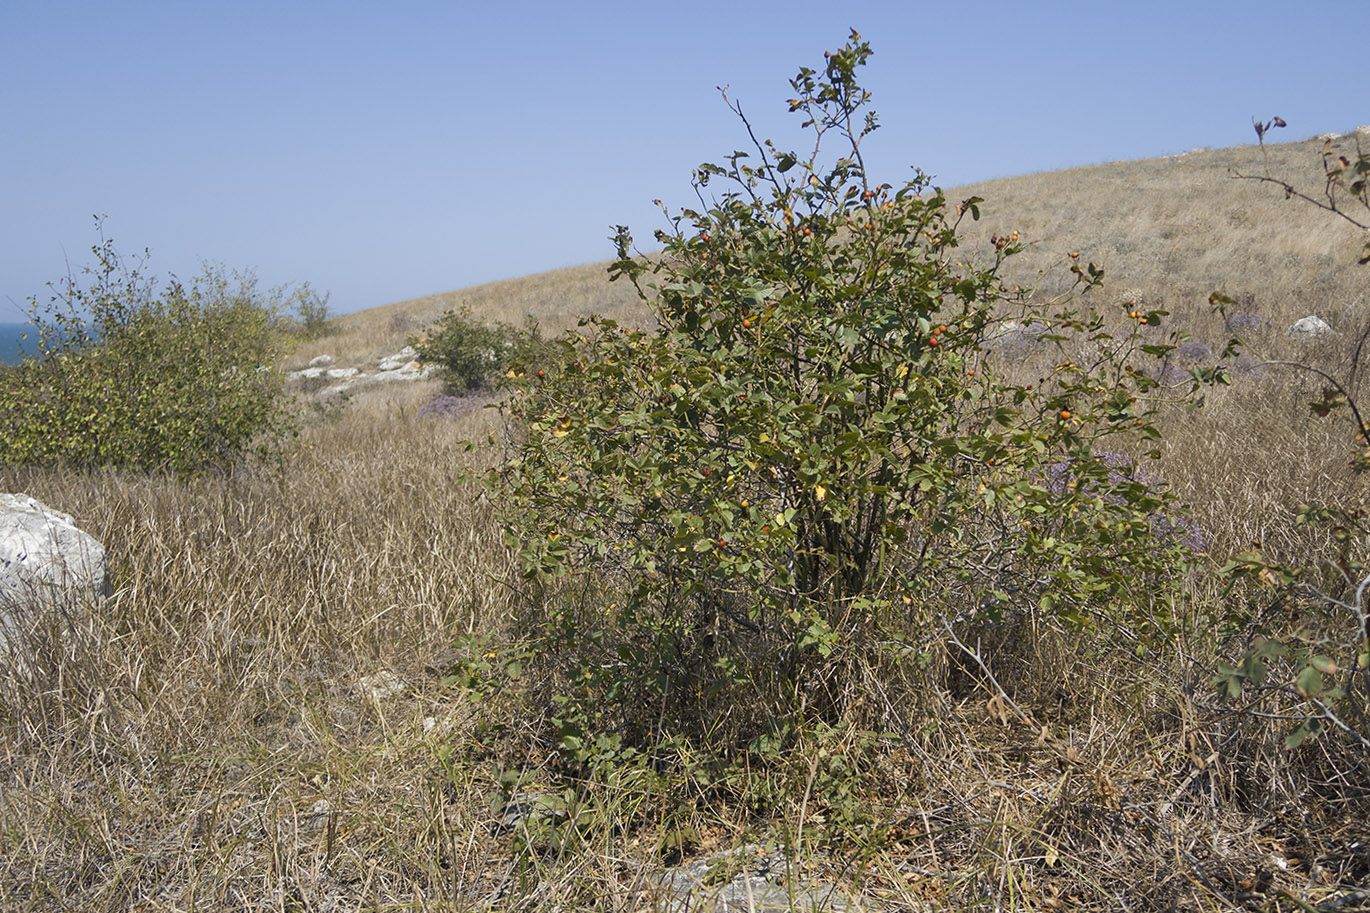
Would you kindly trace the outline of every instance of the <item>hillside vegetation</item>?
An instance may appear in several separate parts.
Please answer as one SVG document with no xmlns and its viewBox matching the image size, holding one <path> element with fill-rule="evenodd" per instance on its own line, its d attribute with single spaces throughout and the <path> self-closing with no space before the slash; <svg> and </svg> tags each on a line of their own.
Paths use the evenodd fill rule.
<svg viewBox="0 0 1370 913">
<path fill-rule="evenodd" d="M 789 860 L 777 883 L 835 882 L 865 908 L 907 910 L 1370 910 L 1370 705 L 1346 637 L 1363 644 L 1364 479 L 1351 466 L 1363 448 L 1344 410 L 1313 414 L 1332 378 L 1353 398 L 1363 394 L 1360 343 L 1370 332 L 1363 231 L 1242 174 L 1272 173 L 1319 194 L 1324 141 L 1307 140 L 1082 167 L 947 190 L 948 206 L 977 195 L 980 219 L 961 218 L 956 256 L 1022 290 L 986 311 L 984 348 L 941 336 L 959 391 L 998 369 L 1003 390 L 1042 396 L 1042 444 L 1093 457 L 1047 389 L 1093 395 L 1062 366 L 1102 359 L 1099 337 L 1039 341 L 1027 320 L 1070 290 L 1118 337 L 1170 348 L 1135 385 L 1138 420 L 1159 430 L 1155 443 L 1128 438 L 1089 483 L 1128 493 L 1127 506 L 1099 497 L 1094 516 L 1148 535 L 1158 515 L 1184 531 L 1186 562 L 1157 572 L 1139 538 L 1098 541 L 1090 569 L 1133 614 L 1081 619 L 1029 605 L 1002 612 L 949 601 L 919 617 L 918 588 L 867 593 L 908 640 L 890 644 L 820 607 L 801 617 L 814 635 L 792 654 L 774 636 L 718 610 L 690 644 L 775 651 L 764 678 L 697 677 L 694 692 L 592 718 L 575 701 L 617 687 L 620 704 L 654 686 L 614 674 L 641 661 L 669 625 L 626 615 L 593 582 L 632 576 L 520 575 L 521 549 L 560 533 L 542 526 L 510 539 L 501 526 L 513 499 L 565 493 L 553 471 L 532 488 L 492 490 L 481 481 L 545 433 L 546 454 L 576 443 L 569 419 L 532 379 L 577 363 L 575 353 L 527 367 L 512 410 L 421 415 L 442 384 L 433 379 L 300 406 L 300 438 L 283 459 L 184 478 L 106 469 L 0 466 L 0 486 L 64 510 L 109 547 L 116 593 L 103 608 L 36 633 L 0 684 L 0 906 L 7 910 L 651 910 L 661 868 L 760 843 Z M 332 333 L 299 343 L 282 365 L 297 368 L 322 353 L 354 366 L 394 352 L 454 310 L 555 335 L 596 314 L 642 336 L 598 328 L 610 354 L 655 346 L 654 315 L 627 280 L 610 283 L 607 261 L 456 291 L 335 318 Z M 952 530 L 948 577 L 927 588 L 952 601 L 1000 540 L 963 547 Z M 1314 341 L 1289 337 L 1288 326 L 1315 313 L 1336 331 Z M 1223 362 L 1230 382 L 1195 389 L 1189 372 Z M 594 374 L 572 393 L 591 405 L 614 384 Z M 1353 159 L 1370 137 L 1350 135 L 1331 146 Z M 1167 619 L 1154 635 L 1134 614 L 1146 608 Z M 1110 471 L 1136 460 L 1145 474 L 1121 483 Z M 1082 293 L 1072 265 L 1104 270 Z M 599 557 L 647 548 L 646 532 Z M 779 553 L 768 522 L 756 547 Z M 786 686 L 801 709 L 779 714 Z M 604 497 L 646 495 L 606 484 Z M 1323 376 L 1269 362 L 1306 362 Z M 691 229 L 677 251 L 700 249 Z"/>
</svg>

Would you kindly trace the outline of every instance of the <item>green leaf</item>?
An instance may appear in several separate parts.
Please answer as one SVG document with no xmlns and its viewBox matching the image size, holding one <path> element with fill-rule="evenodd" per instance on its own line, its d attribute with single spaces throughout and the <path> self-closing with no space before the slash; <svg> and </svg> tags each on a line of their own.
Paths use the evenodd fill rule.
<svg viewBox="0 0 1370 913">
<path fill-rule="evenodd" d="M 1306 666 L 1298 675 L 1295 683 L 1298 690 L 1305 698 L 1320 694 L 1323 688 L 1322 674 L 1312 666 Z"/>
<path fill-rule="evenodd" d="M 1338 670 L 1337 663 L 1332 659 L 1324 655 L 1313 655 L 1309 661 L 1311 666 L 1324 674 L 1335 674 Z"/>
<path fill-rule="evenodd" d="M 1320 719 L 1312 718 L 1303 721 L 1292 731 L 1286 735 L 1285 740 L 1286 747 L 1291 750 L 1297 749 L 1307 738 L 1316 736 L 1322 732 L 1323 724 Z"/>
</svg>

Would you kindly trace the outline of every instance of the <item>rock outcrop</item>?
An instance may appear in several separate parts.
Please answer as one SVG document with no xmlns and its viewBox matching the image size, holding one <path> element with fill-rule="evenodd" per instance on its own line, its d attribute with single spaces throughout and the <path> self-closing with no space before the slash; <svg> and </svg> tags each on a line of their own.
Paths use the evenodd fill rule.
<svg viewBox="0 0 1370 913">
<path fill-rule="evenodd" d="M 1288 336 L 1301 339 L 1315 339 L 1327 336 L 1334 332 L 1331 326 L 1321 318 L 1315 315 L 1310 315 L 1300 319 L 1291 325 L 1287 332 Z"/>
<path fill-rule="evenodd" d="M 327 397 L 370 386 L 398 382 L 410 382 L 425 379 L 437 371 L 434 365 L 421 366 L 417 360 L 417 354 L 413 347 L 407 346 L 396 353 L 376 359 L 375 364 L 363 368 L 351 367 L 334 367 L 334 358 L 328 354 L 314 357 L 305 368 L 286 373 L 288 381 L 324 381 L 327 385 L 315 391 L 318 396 Z"/>
<path fill-rule="evenodd" d="M 987 350 L 1000 352 L 1012 356 L 1021 355 L 1043 344 L 1043 337 L 1050 333 L 1050 328 L 1046 323 L 1039 321 L 1030 321 L 1025 324 L 1015 320 L 1007 320 L 991 330 L 986 334 L 984 345 Z"/>
<path fill-rule="evenodd" d="M 856 913 L 863 907 L 835 885 L 820 879 L 807 878 L 799 871 L 800 867 L 783 853 L 747 846 L 668 870 L 657 879 L 659 894 L 657 907 L 665 913 L 817 913 Z"/>
<path fill-rule="evenodd" d="M 101 543 L 79 528 L 71 516 L 48 507 L 35 499 L 21 494 L 0 493 L 0 648 L 5 646 L 54 612 L 85 608 L 111 594 L 111 589 L 106 552 Z"/>
</svg>

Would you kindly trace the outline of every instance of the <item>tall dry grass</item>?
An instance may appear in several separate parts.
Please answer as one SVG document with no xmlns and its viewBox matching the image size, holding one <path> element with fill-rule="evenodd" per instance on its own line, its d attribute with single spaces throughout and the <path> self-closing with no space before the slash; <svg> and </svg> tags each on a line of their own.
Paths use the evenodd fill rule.
<svg viewBox="0 0 1370 913">
<path fill-rule="evenodd" d="M 471 784 L 441 773 L 434 746 L 461 737 L 474 712 L 440 684 L 443 659 L 458 632 L 495 629 L 511 610 L 504 580 L 505 548 L 461 442 L 482 432 L 487 417 L 434 421 L 414 417 L 417 404 L 435 391 L 430 385 L 366 396 L 335 420 L 305 426 L 299 448 L 286 464 L 191 480 L 106 473 L 4 470 L 2 485 L 65 509 L 109 548 L 117 593 L 106 605 L 26 647 L 28 672 L 0 678 L 0 719 L 6 747 L 0 790 L 0 907 L 7 909 L 351 909 L 410 896 L 421 881 L 432 901 L 443 900 L 482 865 L 484 821 L 471 815 L 487 801 Z"/>
</svg>

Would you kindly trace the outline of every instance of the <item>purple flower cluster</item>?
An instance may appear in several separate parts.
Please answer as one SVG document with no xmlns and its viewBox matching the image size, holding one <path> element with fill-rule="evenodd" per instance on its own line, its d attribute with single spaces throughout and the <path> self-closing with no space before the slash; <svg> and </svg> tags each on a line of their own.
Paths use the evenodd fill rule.
<svg viewBox="0 0 1370 913">
<path fill-rule="evenodd" d="M 1190 378 L 1190 368 L 1213 361 L 1214 353 L 1209 346 L 1194 340 L 1188 340 L 1177 345 L 1161 360 L 1148 369 L 1147 374 L 1159 382 L 1167 385 L 1182 383 Z"/>
<path fill-rule="evenodd" d="M 1115 452 L 1100 452 L 1092 455 L 1093 462 L 1107 468 L 1108 472 L 1104 487 L 1112 490 L 1125 482 L 1134 480 L 1134 462 L 1130 456 Z M 1055 496 L 1064 496 L 1074 491 L 1079 483 L 1080 467 L 1076 461 L 1062 460 L 1050 465 L 1046 472 L 1046 483 L 1048 491 Z M 1118 500 L 1108 500 L 1108 503 L 1123 504 L 1122 496 L 1109 496 Z M 1091 488 L 1097 487 L 1097 483 L 1088 483 Z"/>
<path fill-rule="evenodd" d="M 1178 345 L 1171 354 L 1172 358 L 1183 364 L 1195 364 L 1209 361 L 1213 355 L 1212 351 L 1207 345 L 1190 339 Z"/>
<path fill-rule="evenodd" d="M 1119 490 L 1128 484 L 1140 484 L 1154 492 L 1164 484 L 1162 480 L 1141 471 L 1129 455 L 1115 452 L 1100 452 L 1092 455 L 1092 466 L 1082 465 L 1079 461 L 1063 460 L 1052 464 L 1046 469 L 1045 480 L 1047 491 L 1058 498 L 1079 492 L 1086 493 L 1101 492 L 1104 503 L 1111 506 L 1123 506 L 1128 500 Z M 1207 548 L 1207 538 L 1192 519 L 1183 515 L 1171 516 L 1156 511 L 1149 518 L 1153 534 L 1160 539 L 1176 543 L 1192 551 L 1201 552 Z M 1105 475 L 1099 477 L 1101 469 Z"/>
<path fill-rule="evenodd" d="M 417 410 L 417 417 L 425 418 L 453 419 L 467 414 L 482 406 L 488 397 L 481 395 L 439 395 L 426 403 Z"/>
<path fill-rule="evenodd" d="M 1231 315 L 1227 318 L 1228 329 L 1233 332 L 1256 330 L 1264 328 L 1269 322 L 1258 313 L 1250 312 L 1239 312 Z"/>
</svg>

